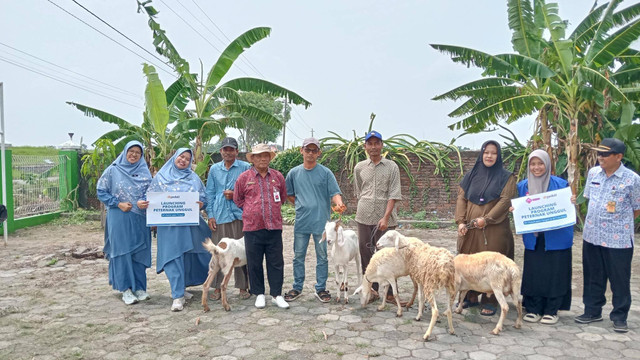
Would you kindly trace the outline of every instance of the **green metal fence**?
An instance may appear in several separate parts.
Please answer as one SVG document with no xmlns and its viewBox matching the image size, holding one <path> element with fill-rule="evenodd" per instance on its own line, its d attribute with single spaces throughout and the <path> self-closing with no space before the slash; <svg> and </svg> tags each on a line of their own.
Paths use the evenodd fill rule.
<svg viewBox="0 0 640 360">
<path fill-rule="evenodd" d="M 29 155 L 12 155 L 10 148 L 6 152 L 7 197 L 8 221 L 7 219 L 9 233 L 17 229 L 40 224 L 47 222 L 59 216 L 61 212 L 68 211 L 72 209 L 77 200 L 77 193 L 79 178 L 79 171 L 78 156 L 76 151 L 59 151 L 58 155 L 51 156 Z"/>
</svg>

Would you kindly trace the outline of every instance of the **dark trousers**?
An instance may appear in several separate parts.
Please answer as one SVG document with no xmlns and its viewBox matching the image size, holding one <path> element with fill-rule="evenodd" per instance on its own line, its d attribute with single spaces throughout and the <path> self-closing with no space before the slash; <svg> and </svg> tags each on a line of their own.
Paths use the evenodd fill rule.
<svg viewBox="0 0 640 360">
<path fill-rule="evenodd" d="M 361 259 L 362 273 L 364 274 L 369 263 L 373 255 L 376 251 L 376 243 L 386 231 L 395 229 L 395 226 L 389 227 L 384 231 L 375 230 L 377 225 L 368 225 L 357 223 L 358 231 L 359 247 Z M 372 287 L 377 293 L 378 289 L 378 283 L 373 283 Z M 392 295 L 393 293 L 391 287 L 389 287 L 388 294 Z"/>
<path fill-rule="evenodd" d="M 557 315 L 558 311 L 562 305 L 564 298 L 563 296 L 555 297 L 531 296 L 524 295 L 523 300 L 527 313 L 532 313 L 540 315 Z"/>
<path fill-rule="evenodd" d="M 633 255 L 633 248 L 618 249 L 599 246 L 583 241 L 583 253 L 582 251 L 584 285 L 583 302 L 585 306 L 585 314 L 596 316 L 601 315 L 602 309 L 606 302 L 605 293 L 608 279 L 611 288 L 613 309 L 610 314 L 610 320 L 615 321 L 626 321 L 631 303 L 630 281 L 631 273 L 631 263 Z"/>
<path fill-rule="evenodd" d="M 249 275 L 250 293 L 256 295 L 264 294 L 265 290 L 264 282 L 263 259 L 267 260 L 266 261 L 267 276 L 270 288 L 270 295 L 274 297 L 280 296 L 282 292 L 284 269 L 282 234 L 282 230 L 269 230 L 263 229 L 261 230 L 244 232 L 245 246 L 245 250 L 247 258 L 247 267 Z"/>
</svg>

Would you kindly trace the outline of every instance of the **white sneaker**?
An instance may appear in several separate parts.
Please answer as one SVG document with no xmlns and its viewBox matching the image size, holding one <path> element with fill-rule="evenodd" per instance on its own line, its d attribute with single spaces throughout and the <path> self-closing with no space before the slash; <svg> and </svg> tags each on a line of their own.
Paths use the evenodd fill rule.
<svg viewBox="0 0 640 360">
<path fill-rule="evenodd" d="M 174 299 L 171 307 L 171 311 L 181 311 L 183 310 L 183 306 L 185 302 L 184 296 L 180 298 Z"/>
<path fill-rule="evenodd" d="M 123 293 L 122 298 L 123 302 L 127 305 L 131 305 L 136 303 L 138 302 L 138 298 L 135 296 L 131 290 L 132 289 L 128 289 L 124 292 Z"/>
<path fill-rule="evenodd" d="M 190 293 L 186 291 L 185 290 L 184 295 L 185 300 L 190 300 L 193 296 L 194 295 Z"/>
<path fill-rule="evenodd" d="M 265 307 L 265 295 L 263 294 L 259 294 L 261 295 L 257 295 L 255 303 L 255 307 L 260 309 Z"/>
<path fill-rule="evenodd" d="M 284 297 L 282 296 L 278 296 L 274 298 L 272 296 L 272 303 L 276 305 L 280 308 L 287 309 L 289 308 L 289 303 L 285 301 Z"/>
<path fill-rule="evenodd" d="M 134 293 L 134 294 L 137 299 L 137 300 L 142 301 L 150 299 L 150 297 L 148 293 L 146 291 L 142 290 L 136 290 Z"/>
</svg>

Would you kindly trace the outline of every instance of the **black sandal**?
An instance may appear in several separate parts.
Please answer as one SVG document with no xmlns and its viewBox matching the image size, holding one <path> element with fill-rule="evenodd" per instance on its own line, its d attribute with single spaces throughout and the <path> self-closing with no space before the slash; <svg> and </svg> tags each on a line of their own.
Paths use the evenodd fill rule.
<svg viewBox="0 0 640 360">
<path fill-rule="evenodd" d="M 320 302 L 325 303 L 326 303 L 331 301 L 331 297 L 330 293 L 326 290 L 324 290 L 316 292 L 316 296 L 319 300 Z"/>
<path fill-rule="evenodd" d="M 284 295 L 284 297 L 285 301 L 289 302 L 293 301 L 299 297 L 300 295 L 301 297 L 301 292 L 295 289 L 292 289 Z"/>
</svg>

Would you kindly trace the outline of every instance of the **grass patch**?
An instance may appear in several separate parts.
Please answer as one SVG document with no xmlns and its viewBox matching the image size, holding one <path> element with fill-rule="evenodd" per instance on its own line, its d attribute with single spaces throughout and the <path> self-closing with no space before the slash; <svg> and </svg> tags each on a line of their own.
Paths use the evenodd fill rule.
<svg viewBox="0 0 640 360">
<path fill-rule="evenodd" d="M 100 214 L 100 211 L 94 210 L 78 209 L 78 210 L 71 212 L 52 221 L 51 224 L 59 226 L 68 225 L 80 225 L 86 223 L 88 218 L 95 216 Z"/>
<path fill-rule="evenodd" d="M 439 225 L 433 222 L 420 222 L 413 224 L 413 227 L 419 229 L 438 229 L 440 228 Z"/>
<path fill-rule="evenodd" d="M 59 154 L 59 150 L 53 147 L 45 146 L 40 147 L 30 146 L 18 146 L 11 148 L 12 152 L 12 155 L 43 155 L 48 156 L 52 155 L 56 156 Z"/>
</svg>

